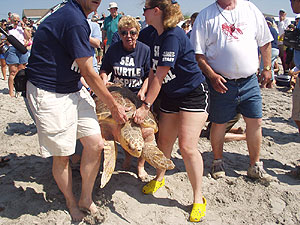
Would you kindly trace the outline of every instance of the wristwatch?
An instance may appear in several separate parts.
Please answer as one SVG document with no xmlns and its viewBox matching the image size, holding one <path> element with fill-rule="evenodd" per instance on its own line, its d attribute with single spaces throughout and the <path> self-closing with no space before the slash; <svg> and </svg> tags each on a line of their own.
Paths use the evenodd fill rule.
<svg viewBox="0 0 300 225">
<path fill-rule="evenodd" d="M 151 104 L 146 102 L 147 101 L 142 101 L 144 105 L 145 105 L 147 109 L 150 109 L 151 108 Z"/>
<path fill-rule="evenodd" d="M 270 66 L 266 66 L 265 65 L 264 70 L 269 71 L 271 70 L 271 67 Z"/>
</svg>

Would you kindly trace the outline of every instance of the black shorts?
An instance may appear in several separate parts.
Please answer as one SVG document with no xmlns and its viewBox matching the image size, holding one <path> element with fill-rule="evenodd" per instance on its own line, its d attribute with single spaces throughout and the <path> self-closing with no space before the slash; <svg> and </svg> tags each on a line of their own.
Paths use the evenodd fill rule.
<svg viewBox="0 0 300 225">
<path fill-rule="evenodd" d="M 192 91 L 182 97 L 174 98 L 167 97 L 163 92 L 161 98 L 160 111 L 166 113 L 178 113 L 179 111 L 198 112 L 204 112 L 209 113 L 209 98 L 208 87 L 205 81 Z"/>
</svg>

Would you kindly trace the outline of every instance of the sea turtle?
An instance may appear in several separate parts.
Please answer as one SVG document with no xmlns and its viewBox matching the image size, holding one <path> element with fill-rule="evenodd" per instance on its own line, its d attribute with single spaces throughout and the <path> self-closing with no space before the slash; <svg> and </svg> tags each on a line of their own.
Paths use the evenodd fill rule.
<svg viewBox="0 0 300 225">
<path fill-rule="evenodd" d="M 142 105 L 142 101 L 132 92 L 127 88 L 116 84 L 108 87 L 108 89 L 118 103 L 130 109 L 127 113 L 128 120 L 125 124 L 119 125 L 112 117 L 110 111 L 105 103 L 102 102 L 100 98 L 96 97 L 94 99 L 96 106 L 96 112 L 101 129 L 102 135 L 105 140 L 104 155 L 103 171 L 101 179 L 101 188 L 104 187 L 109 180 L 114 170 L 117 156 L 117 150 L 115 141 L 119 143 L 129 154 L 135 157 L 143 157 L 151 165 L 156 168 L 169 170 L 175 167 L 172 161 L 166 158 L 163 153 L 159 149 L 155 141 L 155 134 L 158 130 L 157 124 L 153 115 L 150 111 L 143 123 L 139 125 L 134 122 L 133 117 L 135 110 Z"/>
</svg>

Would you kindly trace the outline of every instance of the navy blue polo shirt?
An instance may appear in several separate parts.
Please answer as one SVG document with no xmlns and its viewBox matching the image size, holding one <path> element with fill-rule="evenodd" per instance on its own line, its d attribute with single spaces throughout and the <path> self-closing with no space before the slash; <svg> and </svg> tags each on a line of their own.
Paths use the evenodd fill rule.
<svg viewBox="0 0 300 225">
<path fill-rule="evenodd" d="M 174 98 L 183 96 L 198 87 L 201 83 L 205 81 L 205 78 L 196 61 L 195 57 L 195 53 L 190 41 L 185 32 L 180 27 L 177 27 L 164 31 L 161 35 L 157 36 L 152 47 L 151 53 L 152 55 L 152 68 L 155 74 L 157 66 L 167 66 L 171 68 L 168 73 L 164 79 L 162 87 L 162 91 L 169 97 Z"/>
<path fill-rule="evenodd" d="M 61 8 L 51 15 L 43 22 L 40 25 L 35 35 L 28 65 L 26 70 L 29 81 L 37 87 L 50 92 L 61 93 L 72 93 L 80 90 L 82 86 L 80 79 L 81 75 L 75 59 L 85 57 L 89 57 L 93 56 L 93 52 L 89 42 L 89 37 L 91 31 L 85 15 L 80 5 L 74 0 L 69 0 L 64 7 Z"/>
<path fill-rule="evenodd" d="M 104 70 L 107 74 L 112 73 L 111 80 L 115 83 L 122 83 L 132 91 L 136 93 L 139 91 L 142 86 L 143 82 L 148 76 L 150 69 L 150 48 L 146 45 L 141 42 L 137 41 L 135 49 L 132 51 L 128 51 L 124 49 L 122 41 L 119 41 L 114 44 L 110 46 L 108 50 L 103 59 L 102 64 L 100 70 Z"/>
</svg>

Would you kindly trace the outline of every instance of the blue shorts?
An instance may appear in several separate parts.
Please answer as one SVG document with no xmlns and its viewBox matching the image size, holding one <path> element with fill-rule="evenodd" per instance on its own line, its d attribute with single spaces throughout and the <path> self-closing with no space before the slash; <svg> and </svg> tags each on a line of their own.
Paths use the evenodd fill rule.
<svg viewBox="0 0 300 225">
<path fill-rule="evenodd" d="M 228 89 L 226 93 L 222 94 L 214 90 L 209 81 L 208 82 L 209 87 L 210 91 L 210 109 L 209 120 L 215 123 L 219 124 L 223 124 L 231 120 L 235 117 L 237 113 L 241 113 L 242 115 L 248 118 L 262 118 L 262 99 L 260 89 L 256 75 L 255 74 L 245 78 L 233 80 L 226 79 L 227 83 L 225 84 Z"/>
<path fill-rule="evenodd" d="M 12 46 L 10 46 L 10 47 L 6 53 L 4 54 L 6 62 L 8 65 L 11 64 L 24 64 L 28 63 L 28 52 L 24 54 L 21 54 L 17 49 Z"/>
</svg>

